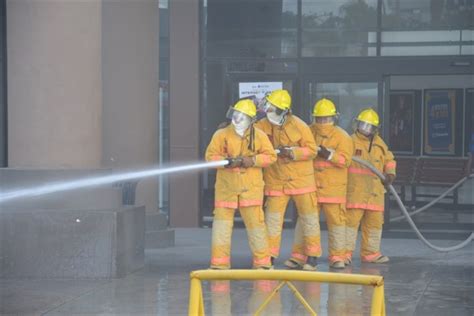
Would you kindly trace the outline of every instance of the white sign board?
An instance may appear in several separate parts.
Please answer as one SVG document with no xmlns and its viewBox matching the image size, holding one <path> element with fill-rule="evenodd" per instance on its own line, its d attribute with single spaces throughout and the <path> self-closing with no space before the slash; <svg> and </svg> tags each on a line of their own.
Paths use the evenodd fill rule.
<svg viewBox="0 0 474 316">
<path fill-rule="evenodd" d="M 274 90 L 281 89 L 283 88 L 283 82 L 239 82 L 239 98 L 242 98 L 254 95 L 259 99 L 262 99 L 265 95 L 265 94 Z"/>
</svg>

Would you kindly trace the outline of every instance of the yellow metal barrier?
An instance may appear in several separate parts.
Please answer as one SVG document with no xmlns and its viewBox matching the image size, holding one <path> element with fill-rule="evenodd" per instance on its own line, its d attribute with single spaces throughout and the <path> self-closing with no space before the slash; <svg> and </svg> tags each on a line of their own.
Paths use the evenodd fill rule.
<svg viewBox="0 0 474 316">
<path fill-rule="evenodd" d="M 283 285 L 287 284 L 295 295 L 310 312 L 315 314 L 298 291 L 290 281 L 337 283 L 359 285 L 373 286 L 374 290 L 372 298 L 371 315 L 373 316 L 377 315 L 385 316 L 384 280 L 382 276 L 338 273 L 279 270 L 198 270 L 190 273 L 190 290 L 189 315 L 204 315 L 204 307 L 201 280 L 277 280 L 282 281 L 276 289 L 274 290 L 257 311 L 258 315 L 269 302 L 271 297 L 277 293 Z"/>
</svg>

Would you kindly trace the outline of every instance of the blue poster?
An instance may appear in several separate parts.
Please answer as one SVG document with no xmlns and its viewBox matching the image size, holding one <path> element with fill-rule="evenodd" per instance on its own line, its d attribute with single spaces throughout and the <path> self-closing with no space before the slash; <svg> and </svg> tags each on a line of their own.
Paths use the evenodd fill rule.
<svg viewBox="0 0 474 316">
<path fill-rule="evenodd" d="M 455 102 L 456 93 L 452 90 L 425 91 L 425 152 L 429 154 L 454 154 L 455 150 L 454 141 L 455 141 L 454 128 Z"/>
<path fill-rule="evenodd" d="M 469 119 L 470 121 L 471 130 L 467 132 L 469 133 L 470 131 L 471 138 L 470 136 L 469 151 L 473 156 L 474 154 L 474 89 L 472 90 L 467 90 L 467 92 L 466 113 L 470 113 L 470 118 L 468 117 L 466 121 L 466 125 L 469 126 Z"/>
</svg>

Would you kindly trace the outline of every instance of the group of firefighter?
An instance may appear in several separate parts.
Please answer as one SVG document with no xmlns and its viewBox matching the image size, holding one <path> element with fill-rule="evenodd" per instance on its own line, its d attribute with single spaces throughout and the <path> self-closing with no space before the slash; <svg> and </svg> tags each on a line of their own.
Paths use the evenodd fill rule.
<svg viewBox="0 0 474 316">
<path fill-rule="evenodd" d="M 362 234 L 360 252 L 362 262 L 379 263 L 389 262 L 389 258 L 380 252 L 383 218 L 385 188 L 395 180 L 396 163 L 394 157 L 378 133 L 380 121 L 376 112 L 369 108 L 360 112 L 354 121 L 354 133 L 350 136 L 337 125 L 338 112 L 334 103 L 326 98 L 317 101 L 312 112 L 313 122 L 309 126 L 291 112 L 291 95 L 283 89 L 270 92 L 259 105 L 259 109 L 265 113 L 265 117 L 257 121 L 257 103 L 249 98 L 239 100 L 227 113 L 231 123 L 218 129 L 214 134 L 206 152 L 206 161 L 228 160 L 228 164 L 218 168 L 215 186 L 215 205 L 212 232 L 211 269 L 231 269 L 231 239 L 235 210 L 239 210 L 247 230 L 250 247 L 253 254 L 253 269 L 271 269 L 280 252 L 281 237 L 285 212 L 290 198 L 294 201 L 298 215 L 291 255 L 284 263 L 288 268 L 315 271 L 322 252 L 320 237 L 319 212 L 324 211 L 328 230 L 328 260 L 331 268 L 342 269 L 351 264 L 359 227 Z M 385 175 L 384 182 L 368 168 L 352 160 L 353 155 L 370 163 Z"/>
</svg>

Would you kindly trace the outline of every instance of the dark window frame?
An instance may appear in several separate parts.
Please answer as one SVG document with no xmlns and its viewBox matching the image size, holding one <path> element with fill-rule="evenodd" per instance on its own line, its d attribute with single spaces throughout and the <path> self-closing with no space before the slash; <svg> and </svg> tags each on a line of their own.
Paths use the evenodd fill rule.
<svg viewBox="0 0 474 316">
<path fill-rule="evenodd" d="M 7 39 L 6 41 L 7 34 L 6 30 L 7 26 L 6 15 L 6 0 L 0 0 L 0 49 L 1 53 L 0 60 L 0 167 L 8 167 L 8 130 L 7 119 L 8 115 L 7 98 L 7 51 L 6 47 Z"/>
</svg>

